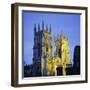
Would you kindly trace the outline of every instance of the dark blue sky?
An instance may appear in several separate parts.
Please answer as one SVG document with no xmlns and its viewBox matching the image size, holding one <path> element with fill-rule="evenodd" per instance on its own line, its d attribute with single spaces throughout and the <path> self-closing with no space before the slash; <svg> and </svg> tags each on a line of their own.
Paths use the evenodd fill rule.
<svg viewBox="0 0 90 90">
<path fill-rule="evenodd" d="M 38 26 L 39 23 L 42 28 L 42 20 L 43 20 L 45 25 L 50 25 L 51 23 L 52 31 L 52 38 L 54 35 L 58 35 L 56 34 L 63 32 L 61 33 L 66 33 L 67 36 L 69 40 L 69 44 L 70 48 L 71 60 L 73 57 L 74 48 L 76 45 L 80 45 L 80 15 L 78 14 L 65 14 L 55 13 L 57 14 L 51 13 L 43 13 L 35 12 L 27 11 L 23 11 L 22 15 L 23 15 L 24 35 L 24 60 L 26 64 L 30 64 L 32 63 L 33 53 L 33 48 L 32 50 L 34 42 L 33 40 L 34 38 L 34 24 L 36 24 Z"/>
</svg>

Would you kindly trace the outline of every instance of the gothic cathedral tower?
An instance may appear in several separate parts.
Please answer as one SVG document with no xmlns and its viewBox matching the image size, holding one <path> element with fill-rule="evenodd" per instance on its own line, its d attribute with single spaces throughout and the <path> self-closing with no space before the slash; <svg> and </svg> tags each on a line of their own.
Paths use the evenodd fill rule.
<svg viewBox="0 0 90 90">
<path fill-rule="evenodd" d="M 37 31 L 36 24 L 34 26 L 34 38 L 33 53 L 33 63 L 34 65 L 33 70 L 34 68 L 33 72 L 34 76 L 46 76 L 47 74 L 47 58 L 52 56 L 52 39 L 51 30 L 51 26 L 48 28 L 47 24 L 45 29 L 44 24 L 44 22 L 42 22 L 42 28 L 41 30 L 39 23 L 38 25 L 38 29 Z"/>
<path fill-rule="evenodd" d="M 66 35 L 61 35 L 63 34 L 59 35 L 56 37 L 54 37 L 54 56 L 56 61 L 58 57 L 59 58 L 60 58 L 61 63 L 59 63 L 59 67 L 63 68 L 62 69 L 62 75 L 66 75 L 66 68 L 69 67 L 67 66 L 71 64 L 70 53 L 69 44 L 68 37 L 67 39 Z M 60 72 L 60 71 L 59 70 L 59 72 Z"/>
</svg>

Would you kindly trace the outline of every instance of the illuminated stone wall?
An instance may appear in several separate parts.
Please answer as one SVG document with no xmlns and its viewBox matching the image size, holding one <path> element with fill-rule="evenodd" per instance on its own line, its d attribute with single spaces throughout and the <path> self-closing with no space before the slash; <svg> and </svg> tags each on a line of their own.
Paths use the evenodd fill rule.
<svg viewBox="0 0 90 90">
<path fill-rule="evenodd" d="M 66 75 L 66 69 L 69 63 L 70 64 L 71 64 L 70 55 L 70 51 L 68 37 L 67 39 L 66 35 L 60 34 L 56 37 L 54 37 L 54 47 L 52 47 L 52 37 L 51 26 L 50 24 L 49 28 L 47 24 L 45 27 L 44 22 L 42 22 L 42 27 L 41 29 L 39 23 L 38 26 L 38 30 L 35 24 L 34 27 L 34 41 L 33 52 L 33 56 L 34 70 L 35 74 L 34 72 L 34 76 L 37 76 L 37 72 L 38 73 L 41 73 L 39 74 L 38 75 L 45 76 L 57 76 L 57 72 L 59 72 L 63 75 Z M 54 55 L 52 55 L 52 48 L 54 52 Z M 59 70 L 60 67 L 60 71 L 56 71 Z"/>
</svg>

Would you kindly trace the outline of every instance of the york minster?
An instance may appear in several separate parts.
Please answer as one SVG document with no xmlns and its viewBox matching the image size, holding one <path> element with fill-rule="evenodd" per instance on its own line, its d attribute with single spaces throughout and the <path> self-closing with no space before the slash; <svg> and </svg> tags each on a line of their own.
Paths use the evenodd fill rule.
<svg viewBox="0 0 90 90">
<path fill-rule="evenodd" d="M 58 33 L 52 37 L 52 25 L 46 25 L 45 26 L 44 21 L 42 21 L 42 26 L 39 25 L 41 24 L 34 24 L 33 32 L 34 34 L 34 39 L 33 37 L 34 44 L 32 49 L 33 51 L 33 59 L 32 57 L 33 63 L 30 65 L 25 65 L 24 68 L 24 77 L 28 77 L 32 76 L 30 77 L 46 76 L 57 76 L 74 75 L 79 75 L 80 73 L 80 46 L 75 46 L 73 56 L 73 65 L 71 61 L 70 50 L 69 41 L 68 37 L 64 32 Z"/>
</svg>

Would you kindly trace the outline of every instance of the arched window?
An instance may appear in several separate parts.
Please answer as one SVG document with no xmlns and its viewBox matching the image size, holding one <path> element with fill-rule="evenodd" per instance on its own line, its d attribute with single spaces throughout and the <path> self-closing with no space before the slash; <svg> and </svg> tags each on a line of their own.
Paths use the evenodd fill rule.
<svg viewBox="0 0 90 90">
<path fill-rule="evenodd" d="M 61 49 L 59 47 L 58 52 L 58 54 L 61 59 Z"/>
<path fill-rule="evenodd" d="M 48 52 L 48 44 L 46 44 L 46 52 Z"/>
<path fill-rule="evenodd" d="M 46 47 L 46 52 L 48 52 L 48 47 Z"/>
</svg>

